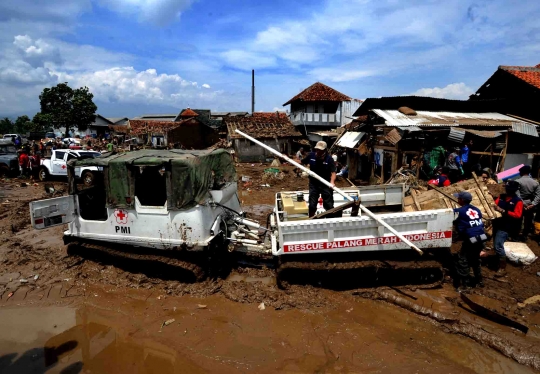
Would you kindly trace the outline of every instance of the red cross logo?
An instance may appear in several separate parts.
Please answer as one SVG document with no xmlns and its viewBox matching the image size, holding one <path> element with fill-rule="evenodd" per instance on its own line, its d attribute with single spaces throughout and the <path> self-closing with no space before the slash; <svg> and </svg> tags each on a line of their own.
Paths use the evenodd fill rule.
<svg viewBox="0 0 540 374">
<path fill-rule="evenodd" d="M 66 165 L 65 164 L 61 166 L 62 169 L 66 169 Z"/>
<path fill-rule="evenodd" d="M 116 209 L 114 213 L 116 220 L 118 224 L 127 224 L 128 222 L 128 213 L 125 211 L 121 209 Z"/>
<path fill-rule="evenodd" d="M 478 212 L 470 208 L 469 208 L 466 213 L 467 216 L 472 219 L 478 219 L 479 217 L 479 216 Z"/>
</svg>

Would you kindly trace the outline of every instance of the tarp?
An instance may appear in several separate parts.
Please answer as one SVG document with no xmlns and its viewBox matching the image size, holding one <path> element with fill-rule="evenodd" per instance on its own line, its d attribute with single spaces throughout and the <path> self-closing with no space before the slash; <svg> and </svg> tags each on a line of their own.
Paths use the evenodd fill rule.
<svg viewBox="0 0 540 374">
<path fill-rule="evenodd" d="M 149 149 L 119 154 L 110 154 L 92 159 L 77 160 L 73 162 L 72 166 L 100 166 L 104 168 L 105 180 L 108 206 L 114 208 L 128 208 L 134 205 L 136 191 L 135 190 L 134 175 L 137 174 L 135 168 L 149 166 L 164 166 L 167 179 L 167 200 L 169 209 L 188 209 L 205 200 L 208 195 L 208 191 L 220 184 L 236 181 L 236 173 L 230 153 L 223 149 L 208 151 L 156 150 Z"/>
</svg>

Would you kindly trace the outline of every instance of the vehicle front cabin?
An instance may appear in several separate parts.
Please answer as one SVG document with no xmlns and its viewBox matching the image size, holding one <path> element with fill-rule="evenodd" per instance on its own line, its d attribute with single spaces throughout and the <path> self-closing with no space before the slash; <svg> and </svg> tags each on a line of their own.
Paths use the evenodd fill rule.
<svg viewBox="0 0 540 374">
<path fill-rule="evenodd" d="M 112 243 L 130 244 L 134 246 L 165 249 L 183 248 L 190 250 L 204 250 L 226 226 L 231 211 L 242 214 L 237 193 L 236 174 L 230 154 L 224 150 L 205 151 L 155 150 L 142 150 L 121 154 L 112 154 L 95 158 L 71 161 L 67 164 L 69 179 L 69 196 L 37 201 L 29 204 L 33 228 L 40 229 L 62 224 L 69 224 L 63 236 L 66 244 L 72 241 L 98 241 Z M 102 177 L 91 188 L 79 189 L 75 181 L 75 170 L 80 167 L 99 167 L 103 169 Z"/>
</svg>

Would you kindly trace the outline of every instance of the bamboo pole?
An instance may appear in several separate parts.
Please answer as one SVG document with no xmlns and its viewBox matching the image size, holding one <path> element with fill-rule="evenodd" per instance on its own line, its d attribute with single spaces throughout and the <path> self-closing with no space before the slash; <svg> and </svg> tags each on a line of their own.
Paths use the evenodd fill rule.
<svg viewBox="0 0 540 374">
<path fill-rule="evenodd" d="M 291 159 L 272 148 L 248 135 L 236 129 L 235 132 L 243 136 L 258 145 L 264 148 L 279 157 L 282 158 L 293 165 L 304 171 L 309 175 L 335 191 L 349 201 L 354 201 L 354 199 L 337 187 L 333 185 L 309 169 Z M 393 234 L 410 247 L 422 255 L 423 251 L 385 222 L 380 219 L 364 206 L 360 203 L 359 208 L 368 216 L 384 227 Z"/>
</svg>

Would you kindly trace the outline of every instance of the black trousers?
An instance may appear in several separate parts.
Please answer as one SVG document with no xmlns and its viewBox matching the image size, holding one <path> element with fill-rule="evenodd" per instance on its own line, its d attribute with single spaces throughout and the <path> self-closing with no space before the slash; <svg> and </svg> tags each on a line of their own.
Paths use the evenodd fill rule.
<svg viewBox="0 0 540 374">
<path fill-rule="evenodd" d="M 482 279 L 481 273 L 480 254 L 484 247 L 483 243 L 471 243 L 467 240 L 463 240 L 461 248 L 457 255 L 456 260 L 456 270 L 457 274 L 461 280 L 466 281 L 470 273 L 470 268 L 472 268 L 476 282 L 480 282 Z"/>
<path fill-rule="evenodd" d="M 534 232 L 534 228 L 535 214 L 537 211 L 537 207 L 532 208 L 534 209 L 525 210 L 524 208 L 523 213 L 523 231 L 522 235 L 525 237 L 530 234 Z"/>
<path fill-rule="evenodd" d="M 310 183 L 309 186 L 309 218 L 315 215 L 317 208 L 318 200 L 320 195 L 322 196 L 324 209 L 327 210 L 334 208 L 333 191 L 328 187 L 322 184 L 318 184 Z"/>
</svg>

